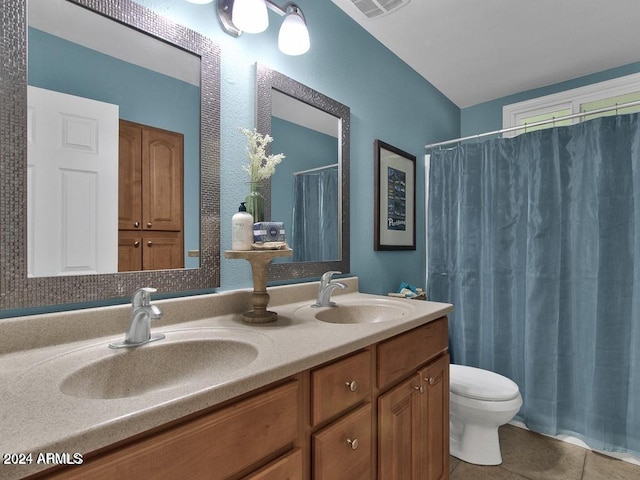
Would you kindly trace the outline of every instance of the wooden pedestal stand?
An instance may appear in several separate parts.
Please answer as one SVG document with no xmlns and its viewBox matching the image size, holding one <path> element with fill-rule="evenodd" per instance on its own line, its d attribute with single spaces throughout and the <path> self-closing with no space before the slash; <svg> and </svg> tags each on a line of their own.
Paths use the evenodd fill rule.
<svg viewBox="0 0 640 480">
<path fill-rule="evenodd" d="M 277 312 L 267 311 L 267 306 L 270 298 L 266 288 L 267 274 L 268 266 L 274 258 L 292 256 L 292 249 L 282 249 L 280 250 L 257 250 L 245 251 L 229 250 L 225 251 L 225 258 L 236 259 L 245 259 L 251 263 L 254 289 L 251 300 L 253 311 L 247 312 L 243 314 L 244 320 L 249 323 L 267 323 L 277 320 Z"/>
</svg>

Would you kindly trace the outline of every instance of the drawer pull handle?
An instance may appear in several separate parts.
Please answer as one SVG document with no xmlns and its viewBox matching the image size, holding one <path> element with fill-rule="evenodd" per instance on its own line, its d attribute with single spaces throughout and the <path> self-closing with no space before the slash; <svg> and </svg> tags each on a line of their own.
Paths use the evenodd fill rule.
<svg viewBox="0 0 640 480">
<path fill-rule="evenodd" d="M 346 382 L 345 385 L 351 392 L 356 392 L 358 388 L 358 382 L 354 380 L 350 382 Z"/>
<path fill-rule="evenodd" d="M 135 221 L 133 225 L 134 225 L 134 228 L 139 228 L 140 224 L 140 222 L 136 221 Z"/>
<path fill-rule="evenodd" d="M 424 394 L 425 389 L 423 385 L 418 385 L 420 386 L 414 386 L 414 389 L 420 392 L 420 394 Z"/>
<path fill-rule="evenodd" d="M 134 245 L 135 248 L 138 248 L 140 245 L 140 241 L 135 241 L 133 245 Z"/>
<path fill-rule="evenodd" d="M 151 228 L 152 227 L 152 223 L 150 222 L 148 222 L 147 225 L 148 228 Z"/>
<path fill-rule="evenodd" d="M 359 442 L 357 438 L 353 439 L 347 439 L 347 444 L 352 448 L 350 449 L 355 450 L 358 448 Z"/>
</svg>

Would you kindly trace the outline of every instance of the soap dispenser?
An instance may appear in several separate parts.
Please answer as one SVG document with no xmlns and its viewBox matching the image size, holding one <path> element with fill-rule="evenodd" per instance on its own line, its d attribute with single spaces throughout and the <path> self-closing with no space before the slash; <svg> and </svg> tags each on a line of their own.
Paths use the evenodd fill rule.
<svg viewBox="0 0 640 480">
<path fill-rule="evenodd" d="M 245 202 L 242 202 L 237 213 L 232 216 L 232 250 L 242 250 L 240 251 L 252 250 L 253 234 L 253 218 L 251 214 L 246 211 Z"/>
</svg>

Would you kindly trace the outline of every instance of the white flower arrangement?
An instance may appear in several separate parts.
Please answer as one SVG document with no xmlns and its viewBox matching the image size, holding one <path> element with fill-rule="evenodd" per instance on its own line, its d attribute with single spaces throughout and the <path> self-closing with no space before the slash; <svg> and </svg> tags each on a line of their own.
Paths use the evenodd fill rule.
<svg viewBox="0 0 640 480">
<path fill-rule="evenodd" d="M 286 157 L 282 153 L 275 155 L 266 155 L 266 146 L 274 140 L 270 135 L 262 135 L 254 128 L 253 130 L 240 128 L 240 131 L 248 138 L 247 152 L 247 156 L 249 160 L 249 165 L 243 165 L 242 168 L 249 176 L 251 182 L 257 182 L 271 177 L 275 171 L 275 167 Z"/>
</svg>

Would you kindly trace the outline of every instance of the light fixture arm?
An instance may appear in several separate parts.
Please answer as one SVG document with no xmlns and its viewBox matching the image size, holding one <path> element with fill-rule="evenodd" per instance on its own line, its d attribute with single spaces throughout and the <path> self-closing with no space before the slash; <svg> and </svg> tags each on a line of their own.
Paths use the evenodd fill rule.
<svg viewBox="0 0 640 480">
<path fill-rule="evenodd" d="M 235 37 L 241 36 L 242 31 L 235 26 L 232 21 L 232 13 L 234 2 L 234 0 L 217 0 L 217 8 L 218 18 L 223 29 L 227 33 Z M 302 11 L 296 3 L 292 2 L 288 2 L 282 7 L 279 6 L 271 0 L 265 0 L 266 7 L 280 16 L 285 16 L 292 10 L 301 16 L 306 24 L 306 19 Z"/>
<path fill-rule="evenodd" d="M 286 13 L 287 3 L 284 7 L 280 7 L 272 1 L 270 0 L 265 0 L 265 2 L 267 6 L 267 8 L 276 13 L 280 16 L 284 16 Z"/>
<path fill-rule="evenodd" d="M 233 8 L 234 0 L 217 0 L 217 12 L 219 21 L 224 31 L 230 35 L 234 37 L 239 37 L 243 32 L 235 26 L 232 21 L 232 12 Z"/>
<path fill-rule="evenodd" d="M 292 2 L 288 2 L 282 7 L 280 7 L 271 0 L 265 0 L 268 9 L 276 13 L 280 16 L 284 16 L 288 13 L 290 9 L 298 13 L 303 19 L 306 24 L 306 19 L 303 14 L 301 9 L 296 3 Z"/>
</svg>

